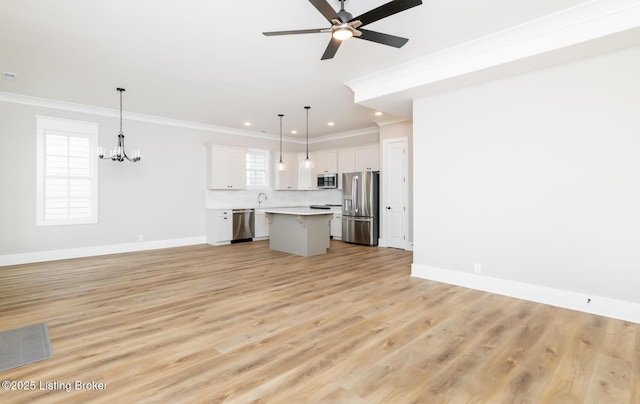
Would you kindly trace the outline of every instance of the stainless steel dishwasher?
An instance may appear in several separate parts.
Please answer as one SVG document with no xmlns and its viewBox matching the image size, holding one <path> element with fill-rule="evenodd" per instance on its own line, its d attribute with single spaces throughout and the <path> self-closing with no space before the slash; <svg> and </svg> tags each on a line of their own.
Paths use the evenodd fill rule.
<svg viewBox="0 0 640 404">
<path fill-rule="evenodd" d="M 233 209 L 233 227 L 232 242 L 251 241 L 255 235 L 255 209 Z"/>
</svg>

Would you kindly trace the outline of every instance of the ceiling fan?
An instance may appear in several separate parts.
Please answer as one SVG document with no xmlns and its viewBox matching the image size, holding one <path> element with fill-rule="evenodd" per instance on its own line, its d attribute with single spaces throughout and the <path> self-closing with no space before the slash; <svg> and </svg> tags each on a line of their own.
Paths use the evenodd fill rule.
<svg viewBox="0 0 640 404">
<path fill-rule="evenodd" d="M 394 0 L 355 17 L 344 9 L 344 0 L 341 0 L 341 9 L 337 13 L 326 0 L 308 0 L 331 24 L 330 28 L 311 29 L 284 31 L 262 32 L 266 36 L 318 33 L 331 33 L 332 37 L 321 59 L 324 60 L 333 58 L 342 42 L 347 39 L 353 37 L 399 48 L 403 46 L 409 39 L 360 28 L 366 25 L 408 9 L 422 4 L 422 0 Z"/>
</svg>

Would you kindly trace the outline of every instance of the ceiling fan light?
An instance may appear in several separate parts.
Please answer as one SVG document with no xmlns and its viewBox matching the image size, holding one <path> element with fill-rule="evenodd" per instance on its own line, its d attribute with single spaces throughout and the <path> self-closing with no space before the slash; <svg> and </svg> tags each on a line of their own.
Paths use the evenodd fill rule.
<svg viewBox="0 0 640 404">
<path fill-rule="evenodd" d="M 353 37 L 354 33 L 352 28 L 349 26 L 342 26 L 333 30 L 332 35 L 334 39 L 338 40 L 343 41 Z"/>
</svg>

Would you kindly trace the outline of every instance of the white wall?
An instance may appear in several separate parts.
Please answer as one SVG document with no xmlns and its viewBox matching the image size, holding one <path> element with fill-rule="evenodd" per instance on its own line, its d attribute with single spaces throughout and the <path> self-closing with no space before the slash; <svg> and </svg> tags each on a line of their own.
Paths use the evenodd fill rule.
<svg viewBox="0 0 640 404">
<path fill-rule="evenodd" d="M 414 272 L 438 274 L 486 285 L 488 277 L 511 286 L 526 285 L 570 292 L 570 296 L 596 296 L 621 302 L 640 303 L 640 138 L 640 47 L 622 51 L 416 100 L 414 104 L 414 249 Z M 482 275 L 473 275 L 474 262 L 482 264 Z"/>
<path fill-rule="evenodd" d="M 205 205 L 210 203 L 224 205 L 240 200 L 252 201 L 258 192 L 240 191 L 241 195 L 206 190 L 205 143 L 215 143 L 278 150 L 278 141 L 125 119 L 124 128 L 127 149 L 141 149 L 142 159 L 139 163 L 99 161 L 99 224 L 36 227 L 36 114 L 89 121 L 99 123 L 99 145 L 108 149 L 115 147 L 119 122 L 117 118 L 16 103 L 0 101 L 0 143 L 4 152 L 0 164 L 0 265 L 41 260 L 50 257 L 82 256 L 93 252 L 131 250 L 204 241 L 205 229 Z M 270 191 L 270 203 L 279 202 L 286 204 L 302 202 L 319 203 L 334 203 L 340 200 L 338 191 L 298 192 Z M 341 141 L 315 143 L 310 149 L 336 147 Z M 304 150 L 304 145 L 287 144 L 287 150 Z M 71 251 L 64 254 L 39 254 L 45 251 Z M 105 246 L 122 246 L 122 248 L 100 249 Z M 371 143 L 371 136 L 364 136 L 367 142 Z M 141 234 L 145 242 L 138 242 Z"/>
</svg>

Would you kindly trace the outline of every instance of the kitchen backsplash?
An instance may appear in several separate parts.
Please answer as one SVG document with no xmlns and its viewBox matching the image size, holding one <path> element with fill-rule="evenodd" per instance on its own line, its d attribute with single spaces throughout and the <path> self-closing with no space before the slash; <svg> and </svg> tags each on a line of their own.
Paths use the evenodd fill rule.
<svg viewBox="0 0 640 404">
<path fill-rule="evenodd" d="M 218 190 L 206 190 L 206 197 L 205 208 L 210 209 L 247 208 L 258 207 L 258 196 L 261 191 L 268 196 L 266 200 L 262 197 L 261 207 L 298 206 L 306 206 L 314 204 L 341 204 L 341 190 L 333 189 L 306 191 L 281 191 L 268 189 L 264 191 L 254 190 L 236 190 L 232 191 Z"/>
</svg>

